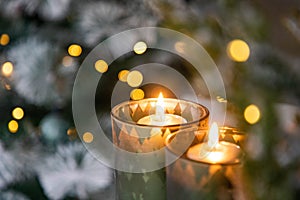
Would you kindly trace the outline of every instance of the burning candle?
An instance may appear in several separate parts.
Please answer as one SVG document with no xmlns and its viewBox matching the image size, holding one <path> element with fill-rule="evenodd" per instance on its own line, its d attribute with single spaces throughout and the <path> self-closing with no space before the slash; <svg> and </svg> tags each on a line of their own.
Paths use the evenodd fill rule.
<svg viewBox="0 0 300 200">
<path fill-rule="evenodd" d="M 135 199 L 152 200 L 166 200 L 166 192 L 165 158 L 163 149 L 165 146 L 165 140 L 167 136 L 176 132 L 187 129 L 191 131 L 196 131 L 203 127 L 207 127 L 209 114 L 208 109 L 199 104 L 183 100 L 166 98 L 164 99 L 162 94 L 157 98 L 152 98 L 135 101 L 124 102 L 114 107 L 111 112 L 112 120 L 112 127 L 113 141 L 116 146 L 126 151 L 135 153 L 137 157 L 141 154 L 154 154 L 157 159 L 145 160 L 136 165 L 146 166 L 155 165 L 161 167 L 151 170 L 143 168 L 137 172 L 133 170 L 125 172 L 116 170 L 116 198 L 119 200 Z M 116 162 L 121 163 L 126 162 L 126 158 L 116 155 Z M 134 169 L 139 169 L 139 166 L 133 166 Z"/>
<path fill-rule="evenodd" d="M 144 117 L 138 120 L 137 124 L 147 125 L 166 126 L 182 124 L 188 122 L 184 118 L 178 115 L 170 114 L 166 114 L 165 111 L 165 105 L 162 93 L 160 93 L 155 106 L 156 108 L 155 114 L 154 114 L 147 116 Z"/>
<path fill-rule="evenodd" d="M 208 134 L 208 139 L 207 143 L 204 143 L 198 144 L 190 148 L 187 153 L 187 157 L 193 160 L 210 164 L 232 164 L 240 162 L 239 156 L 241 155 L 241 150 L 239 146 L 232 143 L 227 142 L 223 141 L 219 142 L 219 132 L 218 127 L 216 123 L 213 123 L 211 128 Z"/>
<path fill-rule="evenodd" d="M 217 124 L 213 123 L 211 127 L 207 132 L 207 141 L 202 143 L 194 144 L 178 159 L 173 163 L 167 167 L 167 184 L 168 194 L 168 199 L 190 200 L 199 199 L 245 199 L 245 188 L 242 183 L 242 170 L 241 161 L 242 151 L 238 145 L 224 141 L 219 141 L 219 132 Z M 166 142 L 166 161 L 174 159 L 177 155 L 178 149 L 181 149 L 180 143 L 176 141 L 184 141 L 184 137 L 192 135 L 190 134 L 192 133 L 184 132 L 179 136 L 169 136 Z"/>
</svg>

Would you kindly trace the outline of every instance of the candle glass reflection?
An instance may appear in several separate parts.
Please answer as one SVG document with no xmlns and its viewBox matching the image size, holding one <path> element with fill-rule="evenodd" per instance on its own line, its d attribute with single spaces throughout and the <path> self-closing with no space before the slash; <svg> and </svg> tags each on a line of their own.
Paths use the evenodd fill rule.
<svg viewBox="0 0 300 200">
<path fill-rule="evenodd" d="M 208 126 L 209 111 L 204 106 L 188 101 L 173 99 L 164 99 L 163 113 L 171 118 L 182 119 L 180 124 L 174 123 L 170 125 L 162 123 L 162 125 L 149 122 L 145 123 L 147 117 L 157 115 L 157 98 L 151 98 L 138 101 L 132 101 L 124 102 L 114 107 L 111 112 L 112 120 L 112 131 L 114 144 L 118 147 L 129 152 L 138 153 L 147 153 L 151 152 L 155 153 L 156 151 L 165 147 L 165 143 L 164 142 L 168 135 L 175 134 L 180 131 L 188 129 L 191 133 Z M 166 199 L 166 181 L 165 168 L 164 167 L 153 171 L 149 171 L 142 173 L 115 171 L 116 179 L 116 195 L 119 200 L 135 199 L 146 200 L 162 200 Z M 164 156 L 158 156 L 158 158 L 155 162 L 165 164 Z M 116 155 L 116 162 L 122 162 L 122 159 Z M 141 120 L 144 123 L 137 123 Z"/>
<path fill-rule="evenodd" d="M 201 146 L 206 145 L 205 143 L 200 143 L 198 144 L 192 144 L 181 157 L 171 164 L 166 168 L 167 174 L 167 191 L 168 189 L 167 199 L 187 200 L 202 199 L 244 199 L 244 190 L 242 182 L 242 167 L 241 162 L 242 154 L 237 154 L 233 159 L 229 158 L 225 152 L 225 158 L 221 158 L 223 152 L 217 151 L 212 151 L 211 154 L 201 155 L 203 148 L 201 151 Z M 169 160 L 173 160 L 181 154 L 182 145 L 181 141 L 184 141 L 186 137 L 192 137 L 194 133 L 186 133 L 182 132 L 179 134 L 169 136 L 166 141 L 166 163 Z M 198 151 L 199 155 L 199 160 L 195 159 L 191 159 L 189 153 L 193 152 L 196 148 L 200 148 Z M 235 145 L 235 144 L 222 141 L 218 145 Z M 206 130 L 204 134 L 208 134 L 208 130 Z"/>
</svg>

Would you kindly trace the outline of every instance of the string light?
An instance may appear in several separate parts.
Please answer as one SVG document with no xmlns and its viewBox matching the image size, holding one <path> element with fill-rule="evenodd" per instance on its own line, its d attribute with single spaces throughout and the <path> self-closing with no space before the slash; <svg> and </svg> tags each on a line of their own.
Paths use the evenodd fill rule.
<svg viewBox="0 0 300 200">
<path fill-rule="evenodd" d="M 97 61 L 96 61 L 94 66 L 97 71 L 101 73 L 105 73 L 108 69 L 108 64 L 103 60 L 99 60 Z"/>
<path fill-rule="evenodd" d="M 13 72 L 13 68 L 14 68 L 12 63 L 10 62 L 5 62 L 2 66 L 2 74 L 7 77 L 11 76 L 12 72 Z"/>
<path fill-rule="evenodd" d="M 139 42 L 138 42 L 134 45 L 133 49 L 136 54 L 143 54 L 147 49 L 147 44 L 145 42 L 141 41 Z"/>
<path fill-rule="evenodd" d="M 227 53 L 230 58 L 234 61 L 239 62 L 243 62 L 247 61 L 250 55 L 250 49 L 248 45 L 245 41 L 238 39 L 234 40 L 232 40 L 232 41 L 228 43 L 227 48 Z"/>
<path fill-rule="evenodd" d="M 22 108 L 18 107 L 17 107 L 12 111 L 12 115 L 15 119 L 19 120 L 23 118 L 24 116 L 24 112 Z"/>
<path fill-rule="evenodd" d="M 77 57 L 81 55 L 82 51 L 82 49 L 80 45 L 76 44 L 73 44 L 69 46 L 68 51 L 69 55 L 75 57 Z"/>
<path fill-rule="evenodd" d="M 127 82 L 129 86 L 133 87 L 137 87 L 142 83 L 143 79 L 143 74 L 142 76 L 141 72 L 135 70 L 130 72 L 129 73 L 127 77 Z"/>
<path fill-rule="evenodd" d="M 248 106 L 247 106 L 244 112 L 244 117 L 246 121 L 250 124 L 254 124 L 258 122 L 260 118 L 260 111 L 258 107 L 256 105 L 252 104 Z"/>
<path fill-rule="evenodd" d="M 13 120 L 11 120 L 8 124 L 8 128 L 11 133 L 16 133 L 18 130 L 19 126 L 17 121 Z"/>
</svg>

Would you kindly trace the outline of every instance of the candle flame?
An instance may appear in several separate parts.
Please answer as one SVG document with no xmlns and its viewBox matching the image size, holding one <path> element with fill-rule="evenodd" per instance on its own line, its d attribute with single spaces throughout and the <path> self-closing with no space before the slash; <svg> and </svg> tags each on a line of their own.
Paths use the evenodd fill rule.
<svg viewBox="0 0 300 200">
<path fill-rule="evenodd" d="M 163 96 L 162 92 L 160 92 L 160 93 L 157 100 L 156 105 L 156 111 L 155 115 L 159 118 L 161 118 L 163 120 L 165 112 L 164 110 L 165 108 Z"/>
<path fill-rule="evenodd" d="M 219 140 L 219 133 L 218 126 L 216 122 L 214 122 L 211 127 L 208 134 L 208 146 L 211 148 L 213 148 L 218 144 Z"/>
<path fill-rule="evenodd" d="M 164 103 L 164 98 L 162 92 L 160 92 L 157 100 L 157 104 L 163 105 Z"/>
</svg>

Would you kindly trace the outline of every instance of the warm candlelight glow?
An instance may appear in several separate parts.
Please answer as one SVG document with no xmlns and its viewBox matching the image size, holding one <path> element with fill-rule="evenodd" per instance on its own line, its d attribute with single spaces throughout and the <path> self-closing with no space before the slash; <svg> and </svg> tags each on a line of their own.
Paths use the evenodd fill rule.
<svg viewBox="0 0 300 200">
<path fill-rule="evenodd" d="M 190 148 L 187 153 L 187 157 L 193 160 L 207 163 L 212 164 L 219 164 L 238 163 L 239 161 L 239 157 L 241 153 L 240 147 L 232 143 L 227 142 L 223 141 L 219 142 L 219 130 L 218 125 L 214 122 L 211 127 L 208 134 L 208 141 L 203 143 L 198 144 Z"/>
<path fill-rule="evenodd" d="M 209 131 L 208 138 L 208 145 L 210 148 L 214 148 L 218 143 L 219 139 L 219 132 L 218 127 L 216 122 L 214 122 L 211 127 Z"/>
<path fill-rule="evenodd" d="M 163 126 L 168 125 L 172 125 L 185 123 L 188 121 L 182 117 L 178 115 L 169 114 L 165 113 L 165 105 L 163 95 L 161 91 L 157 99 L 157 100 L 153 106 L 155 106 L 155 114 L 154 114 L 147 116 L 144 117 L 138 120 L 137 124 L 152 125 Z"/>
</svg>

